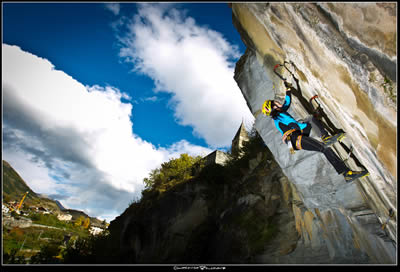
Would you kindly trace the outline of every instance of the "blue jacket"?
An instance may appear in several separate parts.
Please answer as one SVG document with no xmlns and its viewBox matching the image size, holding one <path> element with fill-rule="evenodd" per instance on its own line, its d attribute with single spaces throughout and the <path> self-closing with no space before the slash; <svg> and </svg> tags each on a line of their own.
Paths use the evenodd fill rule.
<svg viewBox="0 0 400 272">
<path fill-rule="evenodd" d="M 282 135 L 287 131 L 291 129 L 303 130 L 307 125 L 307 123 L 304 123 L 298 122 L 286 111 L 289 109 L 291 102 L 291 93 L 290 89 L 286 91 L 285 101 L 282 107 L 282 112 L 280 112 L 276 115 L 272 117 L 277 128 L 282 134 Z"/>
</svg>

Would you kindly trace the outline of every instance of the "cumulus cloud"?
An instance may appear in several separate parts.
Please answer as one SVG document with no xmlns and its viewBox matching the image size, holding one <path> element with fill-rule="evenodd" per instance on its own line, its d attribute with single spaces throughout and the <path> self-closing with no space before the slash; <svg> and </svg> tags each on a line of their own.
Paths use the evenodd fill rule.
<svg viewBox="0 0 400 272">
<path fill-rule="evenodd" d="M 169 148 L 157 148 L 134 134 L 130 118 L 133 110 L 132 104 L 122 102 L 121 98 L 132 99 L 114 87 L 85 86 L 60 70 L 56 70 L 54 66 L 47 60 L 23 51 L 19 47 L 2 44 L 3 106 L 3 156 L 22 176 L 35 192 L 51 195 L 59 194 L 68 196 L 62 202 L 67 208 L 77 208 L 96 213 L 92 216 L 102 216 L 106 213 L 115 216 L 121 213 L 133 199 L 137 198 L 143 188 L 143 179 L 153 169 L 159 167 L 161 163 L 178 154 L 185 152 L 195 155 L 206 154 L 212 150 L 196 146 L 184 141 L 176 143 Z"/>
<path fill-rule="evenodd" d="M 174 110 L 176 119 L 179 124 L 193 126 L 194 134 L 205 139 L 208 144 L 213 147 L 226 147 L 230 145 L 232 137 L 243 119 L 248 123 L 252 123 L 254 119 L 233 77 L 234 73 L 234 60 L 240 56 L 237 47 L 230 44 L 221 34 L 206 27 L 198 26 L 193 18 L 187 17 L 185 12 L 174 9 L 171 5 L 157 4 L 139 4 L 138 13 L 131 20 L 123 16 L 114 26 L 121 44 L 120 57 L 133 64 L 133 70 L 144 74 L 152 78 L 155 83 L 155 92 L 167 92 L 172 94 L 170 105 Z"/>
</svg>

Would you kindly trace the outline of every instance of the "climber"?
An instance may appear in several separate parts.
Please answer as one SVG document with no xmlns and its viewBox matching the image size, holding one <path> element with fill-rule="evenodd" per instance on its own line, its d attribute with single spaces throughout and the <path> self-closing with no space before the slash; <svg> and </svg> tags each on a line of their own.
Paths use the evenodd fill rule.
<svg viewBox="0 0 400 272">
<path fill-rule="evenodd" d="M 292 153 L 296 150 L 304 149 L 305 150 L 322 152 L 335 169 L 338 174 L 343 174 L 346 182 L 350 182 L 358 178 L 368 175 L 368 171 L 351 171 L 329 146 L 336 142 L 344 138 L 344 133 L 340 133 L 330 136 L 319 121 L 313 116 L 313 121 L 317 126 L 321 134 L 322 143 L 314 138 L 309 137 L 311 130 L 311 124 L 296 121 L 287 111 L 291 103 L 291 94 L 292 90 L 295 90 L 291 83 L 284 80 L 284 84 L 287 89 L 284 103 L 283 105 L 274 100 L 266 100 L 263 105 L 262 110 L 263 114 L 267 116 L 271 116 L 274 121 L 276 128 L 283 134 L 282 141 L 288 145 Z"/>
</svg>

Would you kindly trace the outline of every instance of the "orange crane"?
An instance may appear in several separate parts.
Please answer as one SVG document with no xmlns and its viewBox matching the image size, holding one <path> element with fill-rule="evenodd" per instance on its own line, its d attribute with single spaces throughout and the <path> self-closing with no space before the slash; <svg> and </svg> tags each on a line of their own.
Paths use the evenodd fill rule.
<svg viewBox="0 0 400 272">
<path fill-rule="evenodd" d="M 18 206 L 17 207 L 16 211 L 19 212 L 20 209 L 24 200 L 29 192 L 27 191 L 23 196 Z"/>
</svg>

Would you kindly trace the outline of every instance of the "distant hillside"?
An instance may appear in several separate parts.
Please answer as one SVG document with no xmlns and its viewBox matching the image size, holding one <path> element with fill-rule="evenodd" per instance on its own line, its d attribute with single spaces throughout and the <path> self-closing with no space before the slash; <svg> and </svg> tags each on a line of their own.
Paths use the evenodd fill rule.
<svg viewBox="0 0 400 272">
<path fill-rule="evenodd" d="M 62 205 L 60 201 L 56 200 L 55 201 L 56 203 L 62 212 L 63 211 L 67 209 Z"/>
<path fill-rule="evenodd" d="M 89 217 L 93 225 L 101 224 L 103 222 L 96 218 L 90 216 L 81 211 L 77 210 L 69 209 L 65 209 L 59 201 L 50 199 L 48 196 L 36 193 L 32 190 L 20 176 L 12 167 L 8 162 L 3 160 L 2 162 L 3 168 L 3 198 L 6 202 L 11 201 L 20 201 L 25 192 L 29 192 L 24 202 L 25 205 L 41 206 L 56 212 L 60 212 L 67 213 L 71 214 L 73 220 L 77 219 L 80 216 Z"/>
<path fill-rule="evenodd" d="M 84 218 L 89 217 L 90 219 L 91 225 L 97 226 L 102 225 L 102 221 L 94 217 L 91 217 L 82 211 L 78 210 L 70 209 L 65 209 L 64 208 L 63 213 L 66 213 L 72 215 L 72 220 L 75 220 L 81 216 L 86 217 Z"/>
<path fill-rule="evenodd" d="M 3 170 L 3 180 L 2 178 L 3 186 L 3 199 L 5 202 L 14 201 L 20 201 L 25 193 L 25 192 L 29 192 L 24 201 L 24 205 L 28 205 L 41 206 L 46 208 L 55 212 L 60 212 L 60 209 L 54 200 L 48 198 L 44 198 L 39 195 L 32 190 L 21 177 L 12 167 L 8 162 L 3 160 L 2 162 Z"/>
<path fill-rule="evenodd" d="M 3 198 L 9 198 L 9 201 L 19 201 L 22 197 L 27 191 L 29 192 L 25 200 L 32 200 L 40 198 L 36 193 L 31 190 L 30 188 L 15 170 L 11 166 L 9 163 L 3 160 L 2 162 L 3 164 Z"/>
</svg>

